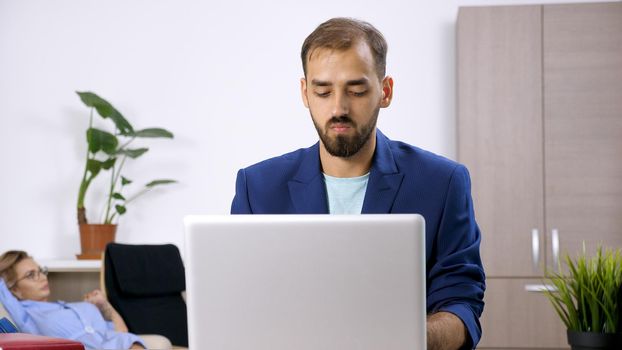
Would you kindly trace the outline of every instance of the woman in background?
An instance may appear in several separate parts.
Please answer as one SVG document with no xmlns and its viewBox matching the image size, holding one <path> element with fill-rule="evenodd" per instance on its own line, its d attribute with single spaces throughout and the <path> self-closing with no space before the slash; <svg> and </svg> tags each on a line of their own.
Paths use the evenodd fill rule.
<svg viewBox="0 0 622 350">
<path fill-rule="evenodd" d="M 95 290 L 85 295 L 84 302 L 67 303 L 62 301 L 48 302 L 50 291 L 47 279 L 47 269 L 40 267 L 25 251 L 8 251 L 0 256 L 0 301 L 9 313 L 21 332 L 70 339 L 82 342 L 87 348 L 102 349 L 141 349 L 146 348 L 142 339 L 128 331 L 126 324 L 118 313 L 106 299 L 100 290 Z"/>
</svg>

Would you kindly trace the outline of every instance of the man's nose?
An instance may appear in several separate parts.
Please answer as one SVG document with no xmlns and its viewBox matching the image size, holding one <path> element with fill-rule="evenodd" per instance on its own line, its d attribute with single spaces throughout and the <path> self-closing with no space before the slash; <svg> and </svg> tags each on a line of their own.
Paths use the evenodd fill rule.
<svg viewBox="0 0 622 350">
<path fill-rule="evenodd" d="M 345 115 L 348 115 L 349 111 L 349 100 L 347 95 L 343 93 L 336 93 L 334 94 L 332 115 L 337 117 Z"/>
</svg>

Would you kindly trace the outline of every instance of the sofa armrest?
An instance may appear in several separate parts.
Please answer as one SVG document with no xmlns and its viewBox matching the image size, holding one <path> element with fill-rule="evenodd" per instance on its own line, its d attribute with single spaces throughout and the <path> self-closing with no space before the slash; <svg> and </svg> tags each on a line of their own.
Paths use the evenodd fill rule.
<svg viewBox="0 0 622 350">
<path fill-rule="evenodd" d="M 152 334 L 146 335 L 141 334 L 137 335 L 146 343 L 147 349 L 151 349 L 168 350 L 172 349 L 172 345 L 169 339 L 161 335 L 156 335 Z"/>
<path fill-rule="evenodd" d="M 30 349 L 71 350 L 85 350 L 84 346 L 82 343 L 70 340 L 22 333 L 2 333 L 0 336 L 0 349 L 5 350 L 26 350 Z"/>
</svg>

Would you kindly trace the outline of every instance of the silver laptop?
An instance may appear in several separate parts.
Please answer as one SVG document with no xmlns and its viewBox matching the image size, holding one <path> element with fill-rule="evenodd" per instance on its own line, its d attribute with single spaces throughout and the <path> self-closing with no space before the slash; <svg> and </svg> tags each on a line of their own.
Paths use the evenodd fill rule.
<svg viewBox="0 0 622 350">
<path fill-rule="evenodd" d="M 187 298 L 190 349 L 264 350 L 394 349 L 398 350 L 426 349 L 425 229 L 423 217 L 412 214 L 382 215 L 258 215 L 188 216 L 184 219 L 185 231 Z"/>
</svg>

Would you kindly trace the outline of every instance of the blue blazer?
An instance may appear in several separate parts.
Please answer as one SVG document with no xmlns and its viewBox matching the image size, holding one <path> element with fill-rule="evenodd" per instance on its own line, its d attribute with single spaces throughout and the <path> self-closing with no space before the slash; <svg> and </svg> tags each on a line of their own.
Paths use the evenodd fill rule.
<svg viewBox="0 0 622 350">
<path fill-rule="evenodd" d="M 426 235 L 427 305 L 428 312 L 445 311 L 455 314 L 463 321 L 469 334 L 465 348 L 474 348 L 482 335 L 479 320 L 484 304 L 485 277 L 479 253 L 480 232 L 475 220 L 470 188 L 470 179 L 467 169 L 462 165 L 442 157 L 404 143 L 390 140 L 377 129 L 377 143 L 361 213 L 419 213 L 425 218 Z M 311 147 L 266 160 L 238 171 L 236 183 L 236 191 L 231 210 L 231 214 L 328 214 L 327 196 L 319 156 L 319 142 Z"/>
</svg>

